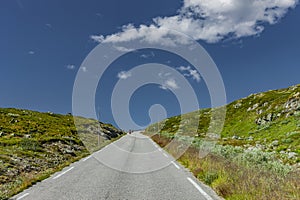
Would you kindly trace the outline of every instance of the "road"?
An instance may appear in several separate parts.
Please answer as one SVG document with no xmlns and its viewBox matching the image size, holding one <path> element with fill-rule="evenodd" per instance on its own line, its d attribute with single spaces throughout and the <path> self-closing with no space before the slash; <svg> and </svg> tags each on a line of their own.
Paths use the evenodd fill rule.
<svg viewBox="0 0 300 200">
<path fill-rule="evenodd" d="M 150 138 L 143 135 L 138 132 L 133 133 L 125 136 L 88 157 L 70 165 L 61 171 L 54 174 L 50 177 L 26 190 L 12 198 L 19 200 L 97 200 L 186 200 L 205 200 L 220 199 L 210 188 L 202 184 L 195 179 L 192 174 L 185 169 L 172 158 L 173 157 L 156 145 Z"/>
</svg>

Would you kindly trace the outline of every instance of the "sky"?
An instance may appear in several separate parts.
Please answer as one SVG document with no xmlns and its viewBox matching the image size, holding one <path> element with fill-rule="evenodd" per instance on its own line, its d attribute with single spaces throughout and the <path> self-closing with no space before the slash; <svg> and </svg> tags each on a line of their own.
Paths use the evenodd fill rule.
<svg viewBox="0 0 300 200">
<path fill-rule="evenodd" d="M 216 64 L 224 83 L 228 103 L 251 94 L 286 87 L 300 83 L 300 38 L 300 10 L 297 0 L 251 0 L 247 1 L 233 0 L 153 0 L 149 1 L 133 0 L 122 1 L 112 0 L 107 1 L 87 0 L 53 0 L 45 1 L 23 0 L 5 0 L 0 2 L 0 89 L 1 93 L 0 107 L 10 107 L 65 114 L 72 113 L 72 97 L 74 83 L 78 74 L 84 73 L 91 78 L 94 74 L 82 64 L 91 51 L 100 44 L 114 45 L 120 42 L 129 42 L 133 40 L 146 40 L 150 43 L 163 44 L 170 38 L 179 46 L 186 42 L 171 30 L 182 33 L 193 39 L 204 48 Z M 125 49 L 119 49 L 126 53 L 109 65 L 99 82 L 94 98 L 95 102 L 94 108 L 100 120 L 126 129 L 132 127 L 118 124 L 112 112 L 111 105 L 112 92 L 118 82 L 137 78 L 130 70 L 139 65 L 150 63 L 160 63 L 169 66 L 181 73 L 196 92 L 200 108 L 211 107 L 211 101 L 206 84 L 202 76 L 190 62 L 170 52 L 154 49 L 146 49 L 130 52 Z M 125 102 L 123 106 L 128 108 L 131 116 L 137 124 L 144 126 L 150 123 L 149 111 L 154 104 L 161 104 L 166 111 L 164 115 L 158 115 L 157 119 L 180 114 L 180 103 L 174 92 L 182 87 L 178 81 L 166 72 L 158 72 L 157 76 L 162 78 L 162 85 L 154 84 L 142 85 L 132 94 L 128 106 Z M 89 114 L 82 114 L 90 118 Z"/>
</svg>

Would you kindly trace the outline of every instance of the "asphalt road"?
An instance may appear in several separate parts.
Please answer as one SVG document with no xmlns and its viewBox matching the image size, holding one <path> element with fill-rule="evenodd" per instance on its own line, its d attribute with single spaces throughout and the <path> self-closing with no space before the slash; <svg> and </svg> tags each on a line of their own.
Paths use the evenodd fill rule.
<svg viewBox="0 0 300 200">
<path fill-rule="evenodd" d="M 162 149 L 155 144 L 151 139 L 137 132 L 132 133 L 134 134 L 124 136 L 119 140 L 107 146 L 101 150 L 67 167 L 61 171 L 54 174 L 47 179 L 35 185 L 12 198 L 12 199 L 33 200 L 106 200 L 205 200 L 220 199 L 210 188 L 202 184 L 195 179 L 192 174 L 177 163 L 173 161 L 174 159 Z"/>
</svg>

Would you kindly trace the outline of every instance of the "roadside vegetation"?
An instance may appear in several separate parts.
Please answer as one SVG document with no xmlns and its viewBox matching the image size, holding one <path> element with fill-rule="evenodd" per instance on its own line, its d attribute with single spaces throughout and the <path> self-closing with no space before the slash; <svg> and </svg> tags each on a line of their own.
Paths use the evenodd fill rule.
<svg viewBox="0 0 300 200">
<path fill-rule="evenodd" d="M 160 146 L 164 147 L 171 154 L 176 155 L 178 149 L 184 142 L 188 141 L 186 137 L 191 137 L 193 142 L 189 148 L 179 159 L 180 163 L 191 170 L 195 176 L 205 183 L 213 188 L 218 194 L 226 199 L 234 200 L 247 199 L 251 200 L 276 199 L 300 199 L 300 161 L 299 157 L 300 151 L 300 84 L 286 89 L 276 90 L 258 94 L 253 94 L 245 98 L 232 102 L 226 106 L 227 113 L 224 127 L 218 139 L 210 137 L 216 135 L 216 133 L 207 133 L 208 128 L 211 116 L 211 109 L 205 109 L 192 113 L 188 113 L 189 122 L 180 122 L 182 116 L 173 117 L 165 120 L 158 125 L 154 124 L 147 128 L 146 134 L 153 135 L 152 137 Z M 188 136 L 187 134 L 193 125 L 199 123 L 197 134 Z M 210 145 L 209 154 L 204 158 L 200 156 L 209 144 Z M 200 122 L 193 121 L 195 115 L 200 115 Z M 161 131 L 157 134 L 157 127 L 161 127 Z M 185 124 L 180 127 L 179 124 Z"/>
<path fill-rule="evenodd" d="M 79 118 L 79 133 L 74 125 L 73 116 L 69 115 L 64 115 L 49 113 L 41 113 L 28 110 L 24 110 L 9 108 L 0 108 L 0 200 L 8 199 L 10 197 L 27 188 L 33 184 L 46 178 L 55 172 L 60 170 L 72 163 L 90 154 L 90 152 L 98 150 L 117 138 L 123 135 L 123 132 L 108 124 L 104 124 L 92 119 Z M 95 131 L 100 123 L 102 130 L 102 135 Z M 83 132 L 86 128 L 90 131 Z M 86 148 L 86 144 L 89 144 L 89 148 Z M 84 136 L 90 140 L 83 139 Z M 99 137 L 101 142 L 99 146 Z M 85 140 L 85 144 L 81 140 Z"/>
</svg>

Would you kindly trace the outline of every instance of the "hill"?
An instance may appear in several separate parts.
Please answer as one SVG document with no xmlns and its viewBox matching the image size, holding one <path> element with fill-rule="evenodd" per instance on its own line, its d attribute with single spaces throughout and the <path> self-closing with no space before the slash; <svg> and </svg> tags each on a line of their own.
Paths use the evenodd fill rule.
<svg viewBox="0 0 300 200">
<path fill-rule="evenodd" d="M 300 151 L 300 85 L 296 85 L 285 89 L 273 90 L 256 94 L 252 94 L 247 97 L 237 100 L 221 108 L 214 108 L 214 112 L 226 108 L 226 114 L 224 126 L 220 133 L 216 133 L 208 131 L 213 109 L 204 109 L 180 116 L 171 117 L 149 127 L 145 130 L 145 134 L 151 135 L 152 139 L 172 155 L 176 156 L 179 148 L 192 141 L 191 145 L 177 160 L 186 167 L 200 180 L 213 188 L 218 194 L 226 199 L 230 199 L 235 200 L 239 199 L 260 200 L 268 199 L 272 200 L 283 199 L 300 199 L 300 161 L 299 157 Z M 192 135 L 191 132 L 196 125 L 196 130 Z M 216 123 L 221 123 L 216 116 L 213 117 L 217 119 Z"/>
<path fill-rule="evenodd" d="M 102 123 L 92 119 L 88 119 L 80 117 L 75 118 L 79 125 L 77 130 L 74 124 L 74 119 L 72 115 L 65 115 L 55 114 L 50 112 L 46 113 L 42 113 L 33 111 L 10 108 L 0 108 L 0 199 L 6 199 L 16 193 L 36 182 L 47 177 L 56 171 L 83 157 L 88 155 L 91 151 L 95 151 L 107 144 L 113 139 L 125 134 L 111 125 Z M 102 128 L 101 132 L 97 131 L 99 122 Z"/>
<path fill-rule="evenodd" d="M 239 146 L 250 149 L 255 147 L 265 151 L 276 153 L 282 161 L 294 164 L 299 162 L 300 146 L 300 85 L 296 85 L 285 89 L 273 90 L 257 94 L 252 94 L 248 97 L 237 100 L 231 103 L 226 106 L 226 114 L 225 123 L 219 139 L 218 144 L 227 145 Z M 209 137 L 213 134 L 207 132 L 211 116 L 211 109 L 204 109 L 202 110 L 187 114 L 189 122 L 181 122 L 187 125 L 180 128 L 181 132 L 189 132 L 189 124 L 197 124 L 198 122 L 194 122 L 194 115 L 199 115 L 199 123 L 196 139 Z M 175 116 L 160 122 L 162 128 L 160 133 L 173 136 L 179 129 L 180 120 L 184 117 L 179 116 Z M 158 124 L 153 124 L 146 129 L 149 133 L 155 131 Z"/>
</svg>

